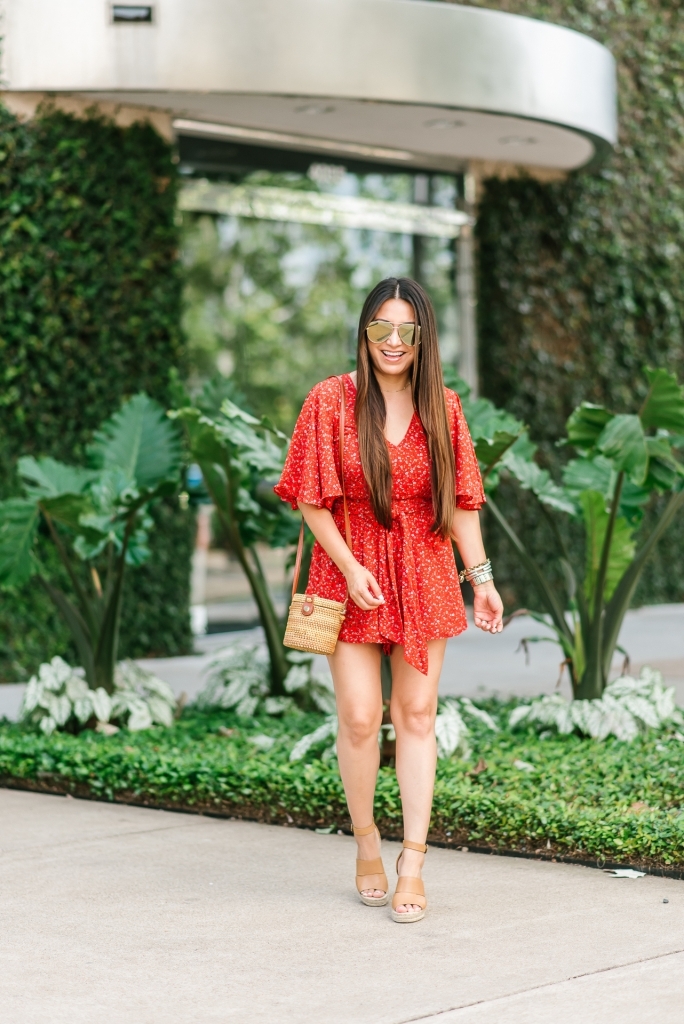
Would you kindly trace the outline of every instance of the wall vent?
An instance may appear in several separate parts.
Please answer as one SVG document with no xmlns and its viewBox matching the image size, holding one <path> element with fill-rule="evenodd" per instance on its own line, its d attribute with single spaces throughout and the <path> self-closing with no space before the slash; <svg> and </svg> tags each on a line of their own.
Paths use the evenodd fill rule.
<svg viewBox="0 0 684 1024">
<path fill-rule="evenodd" d="M 138 5 L 114 4 L 112 7 L 112 21 L 115 23 L 152 23 L 153 19 L 153 7 L 150 5 Z"/>
</svg>

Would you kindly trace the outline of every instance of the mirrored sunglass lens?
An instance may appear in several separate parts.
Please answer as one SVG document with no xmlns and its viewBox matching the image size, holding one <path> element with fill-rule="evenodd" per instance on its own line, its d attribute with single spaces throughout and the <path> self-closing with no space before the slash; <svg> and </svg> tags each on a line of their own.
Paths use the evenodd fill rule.
<svg viewBox="0 0 684 1024">
<path fill-rule="evenodd" d="M 380 343 L 385 341 L 392 335 L 393 327 L 391 324 L 383 322 L 375 322 L 368 325 L 367 330 L 367 335 L 370 341 L 374 343 Z"/>
<path fill-rule="evenodd" d="M 415 325 L 411 322 L 406 324 L 399 325 L 398 332 L 400 338 L 403 344 L 410 346 L 414 344 Z"/>
</svg>

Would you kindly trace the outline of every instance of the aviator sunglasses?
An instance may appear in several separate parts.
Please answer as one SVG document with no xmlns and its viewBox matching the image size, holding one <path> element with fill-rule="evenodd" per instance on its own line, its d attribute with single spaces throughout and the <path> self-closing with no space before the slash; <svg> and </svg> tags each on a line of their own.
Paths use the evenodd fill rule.
<svg viewBox="0 0 684 1024">
<path fill-rule="evenodd" d="M 411 347 L 420 342 L 420 326 L 414 323 L 404 323 L 395 325 L 388 321 L 382 320 L 374 320 L 366 327 L 366 333 L 369 341 L 374 344 L 381 344 L 389 340 L 393 333 L 396 325 L 397 331 L 400 339 L 403 344 Z"/>
</svg>

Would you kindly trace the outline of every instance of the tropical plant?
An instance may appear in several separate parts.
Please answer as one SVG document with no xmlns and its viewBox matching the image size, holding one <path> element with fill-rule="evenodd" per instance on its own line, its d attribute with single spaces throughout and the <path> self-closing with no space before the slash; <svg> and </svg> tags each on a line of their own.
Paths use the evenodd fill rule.
<svg viewBox="0 0 684 1024">
<path fill-rule="evenodd" d="M 270 656 L 264 644 L 237 641 L 218 651 L 206 669 L 207 683 L 196 701 L 199 707 L 220 707 L 233 710 L 239 715 L 249 717 L 262 713 L 276 715 L 301 710 L 330 714 L 335 711 L 335 700 L 330 672 L 318 673 L 313 668 L 313 655 L 291 650 L 286 652 L 288 671 L 283 682 L 284 695 L 272 695 Z"/>
<path fill-rule="evenodd" d="M 139 731 L 157 724 L 168 726 L 172 725 L 177 703 L 173 693 L 165 682 L 131 661 L 123 661 L 116 666 L 114 691 L 111 696 L 102 686 L 95 689 L 89 687 L 82 668 L 73 668 L 56 655 L 49 663 L 43 663 L 27 685 L 19 716 L 21 721 L 36 726 L 48 736 L 57 729 L 75 732 L 88 725 L 93 725 L 100 731 L 110 734 L 117 732 L 120 726 L 125 726 L 131 731 Z"/>
<path fill-rule="evenodd" d="M 566 464 L 560 485 L 533 460 L 536 450 L 522 424 L 482 399 L 473 402 L 464 387 L 460 388 L 488 495 L 488 507 L 537 587 L 546 615 L 530 614 L 551 627 L 565 655 L 575 699 L 599 699 L 606 687 L 623 620 L 650 554 L 684 505 L 684 467 L 676 450 L 684 445 L 684 393 L 675 376 L 663 369 L 645 369 L 648 392 L 638 413 L 616 414 L 601 406 L 583 402 L 567 421 L 567 436 L 559 444 L 572 446 L 579 455 Z M 565 582 L 565 593 L 557 593 L 545 570 L 521 540 L 492 496 L 502 472 L 509 473 L 524 488 L 533 493 L 552 529 Z M 580 522 L 585 538 L 585 563 L 583 573 L 574 565 L 568 548 L 566 524 L 558 513 Z M 637 548 L 637 534 L 648 500 L 655 495 L 669 496 L 659 520 Z"/>
<path fill-rule="evenodd" d="M 24 485 L 24 496 L 0 501 L 0 586 L 11 591 L 33 578 L 46 590 L 72 633 L 89 687 L 113 695 L 116 689 L 115 672 L 125 566 L 140 566 L 148 558 L 147 537 L 152 524 L 148 511 L 151 501 L 174 492 L 180 482 L 180 442 L 178 431 L 158 404 L 142 393 L 123 403 L 120 409 L 99 428 L 89 449 L 90 467 L 71 466 L 50 458 L 21 457 L 17 468 Z M 39 528 L 50 536 L 71 584 L 71 595 L 49 578 L 36 553 L 36 539 Z"/>
<path fill-rule="evenodd" d="M 449 758 L 458 753 L 464 760 L 470 756 L 470 731 L 464 716 L 469 716 L 479 721 L 488 729 L 495 732 L 499 730 L 499 726 L 489 713 L 478 707 L 467 697 L 447 697 L 439 701 L 438 713 L 435 720 L 435 732 L 437 741 L 438 757 Z"/>
<path fill-rule="evenodd" d="M 629 743 L 647 729 L 658 729 L 667 723 L 680 726 L 684 720 L 682 713 L 676 706 L 674 687 L 664 688 L 662 674 L 645 666 L 638 679 L 625 675 L 607 684 L 601 698 L 592 700 L 575 700 L 570 703 L 560 694 L 545 695 L 529 703 L 519 704 L 509 715 L 509 725 L 512 729 L 524 722 L 547 729 L 552 728 L 562 735 L 576 732 L 602 741 L 610 735 Z"/>
<path fill-rule="evenodd" d="M 265 417 L 258 419 L 240 408 L 229 399 L 225 399 L 218 414 L 211 416 L 180 393 L 181 406 L 169 414 L 181 421 L 185 427 L 189 458 L 200 466 L 204 484 L 213 504 L 220 526 L 221 537 L 231 553 L 238 559 L 247 579 L 257 606 L 268 649 L 271 697 L 287 697 L 285 682 L 291 667 L 282 641 L 284 630 L 275 608 L 257 550 L 257 542 L 265 542 L 275 547 L 289 545 L 296 540 L 299 520 L 272 491 L 282 469 L 286 437 Z"/>
<path fill-rule="evenodd" d="M 338 730 L 338 718 L 336 714 L 330 713 L 316 730 L 301 737 L 294 745 L 288 758 L 292 762 L 299 761 L 311 750 L 317 747 L 324 747 L 321 753 L 321 759 L 325 761 L 329 760 L 336 755 L 336 741 Z"/>
</svg>

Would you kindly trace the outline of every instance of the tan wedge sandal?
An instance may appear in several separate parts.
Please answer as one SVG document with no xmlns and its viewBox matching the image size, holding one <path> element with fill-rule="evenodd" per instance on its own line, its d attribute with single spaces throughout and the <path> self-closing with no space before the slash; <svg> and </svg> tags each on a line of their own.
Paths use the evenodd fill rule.
<svg viewBox="0 0 684 1024">
<path fill-rule="evenodd" d="M 356 885 L 361 901 L 367 906 L 385 906 L 389 900 L 389 885 L 381 857 L 369 860 L 356 858 Z M 373 821 L 370 826 L 363 828 L 357 828 L 352 824 L 353 835 L 364 836 L 376 831 L 380 840 L 379 830 Z M 370 889 L 383 890 L 384 894 L 382 897 L 373 897 L 364 895 L 362 890 Z"/>
<path fill-rule="evenodd" d="M 407 876 L 399 876 L 396 889 L 392 901 L 392 920 L 398 923 L 411 923 L 419 921 L 424 917 L 427 903 L 423 881 L 419 878 Z M 410 849 L 425 854 L 428 848 L 426 844 L 417 844 L 405 839 L 402 844 L 403 848 Z M 417 905 L 421 907 L 420 911 L 399 913 L 396 908 L 403 905 Z M 399 875 L 399 862 L 403 854 L 403 849 L 397 858 L 396 867 L 397 875 Z"/>
</svg>

